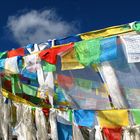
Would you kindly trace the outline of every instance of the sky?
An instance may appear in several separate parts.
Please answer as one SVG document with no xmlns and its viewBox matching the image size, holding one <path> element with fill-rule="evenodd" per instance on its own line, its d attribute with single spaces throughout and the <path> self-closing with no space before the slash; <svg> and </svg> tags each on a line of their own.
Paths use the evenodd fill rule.
<svg viewBox="0 0 140 140">
<path fill-rule="evenodd" d="M 67 36 L 85 32 L 99 29 L 115 25 L 123 24 L 131 22 L 140 20 L 140 14 L 139 10 L 140 6 L 140 0 L 116 0 L 118 1 L 112 0 L 10 0 L 1 0 L 0 9 L 0 51 L 10 50 L 14 48 L 22 47 L 30 43 L 38 43 L 47 41 L 49 39 L 62 38 Z"/>
</svg>

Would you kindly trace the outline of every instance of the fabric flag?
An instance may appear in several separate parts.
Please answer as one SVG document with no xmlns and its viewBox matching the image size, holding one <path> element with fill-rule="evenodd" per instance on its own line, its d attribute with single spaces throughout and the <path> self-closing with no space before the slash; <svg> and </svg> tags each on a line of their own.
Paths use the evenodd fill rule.
<svg viewBox="0 0 140 140">
<path fill-rule="evenodd" d="M 9 126 L 10 120 L 10 113 L 11 109 L 10 111 L 11 107 L 10 109 L 10 103 L 7 103 L 7 104 L 3 102 L 3 98 L 4 99 L 1 95 L 0 104 L 0 115 L 1 113 L 0 121 L 0 128 L 1 132 L 0 130 L 1 135 L 4 140 L 8 140 L 9 138 L 9 130 L 12 128 Z"/>
<path fill-rule="evenodd" d="M 36 107 L 35 114 L 35 124 L 37 129 L 37 133 L 36 134 L 37 140 L 45 140 L 49 139 L 47 130 L 48 130 L 46 119 L 46 118 L 42 110 L 37 108 Z"/>
<path fill-rule="evenodd" d="M 47 72 L 52 72 L 56 71 L 56 66 L 47 62 L 43 61 L 42 62 L 43 70 Z"/>
<path fill-rule="evenodd" d="M 23 63 L 22 56 L 17 56 L 17 63 L 19 70 L 20 73 L 23 67 Z"/>
<path fill-rule="evenodd" d="M 58 137 L 57 123 L 56 120 L 56 110 L 54 109 L 50 109 L 49 120 L 51 132 L 50 131 L 51 137 L 51 139 L 54 140 L 59 140 Z"/>
<path fill-rule="evenodd" d="M 101 41 L 101 47 L 100 62 L 102 62 L 112 60 L 116 58 L 117 58 L 117 37 L 113 37 L 109 38 L 103 39 Z"/>
<path fill-rule="evenodd" d="M 107 87 L 109 91 L 110 96 L 112 100 L 113 104 L 116 108 L 126 108 L 127 106 L 127 104 L 122 94 L 122 92 L 120 88 L 118 80 L 116 76 L 116 72 L 113 68 L 109 62 L 105 62 L 101 64 L 101 67 L 99 67 L 99 71 L 101 75 L 102 76 L 104 81 L 107 85 Z"/>
<path fill-rule="evenodd" d="M 80 130 L 79 126 L 77 126 L 74 122 L 73 127 L 73 140 L 85 140 Z"/>
<path fill-rule="evenodd" d="M 56 47 L 41 51 L 39 54 L 39 55 L 41 59 L 46 61 L 47 62 L 51 64 L 56 64 L 57 62 L 57 55 L 60 55 L 58 54 L 63 53 L 68 50 L 72 48 L 73 48 L 74 43 L 68 43 L 70 44 L 66 44 L 61 46 Z"/>
<path fill-rule="evenodd" d="M 63 124 L 59 122 L 57 122 L 58 138 L 60 140 L 72 140 L 72 125 L 64 124 Z"/>
<path fill-rule="evenodd" d="M 28 55 L 24 57 L 23 56 L 24 64 L 24 69 L 25 67 L 28 71 L 32 72 L 36 72 L 38 68 L 40 65 L 40 59 L 38 55 L 39 54 L 30 54 L 32 55 Z"/>
<path fill-rule="evenodd" d="M 47 91 L 48 92 L 49 100 L 52 105 L 53 103 L 53 94 L 54 90 L 53 92 L 54 86 L 54 80 L 53 73 L 51 72 L 44 72 L 42 69 L 41 64 L 40 67 L 39 66 L 37 72 L 38 78 L 38 82 L 40 86 L 39 88 L 40 94 L 42 98 L 46 98 L 47 93 L 46 95 Z"/>
<path fill-rule="evenodd" d="M 80 35 L 83 40 L 87 40 L 100 37 L 107 37 L 115 35 L 118 35 L 124 33 L 131 32 L 132 30 L 129 25 L 125 24 L 126 25 L 116 26 L 110 27 L 99 30 L 89 32 L 85 33 L 84 33 Z"/>
<path fill-rule="evenodd" d="M 3 52 L 0 52 L 0 59 L 8 58 L 7 57 L 7 51 Z"/>
<path fill-rule="evenodd" d="M 18 56 L 24 56 L 25 54 L 24 52 L 24 48 L 19 48 L 14 50 L 8 51 L 8 55 L 7 53 L 8 57 L 8 58 Z"/>
<path fill-rule="evenodd" d="M 102 129 L 100 128 L 101 127 L 96 125 L 95 128 L 96 132 L 95 130 L 95 140 L 103 140 L 102 131 Z"/>
<path fill-rule="evenodd" d="M 74 110 L 74 120 L 76 124 L 80 126 L 93 127 L 95 120 L 95 112 L 92 110 Z"/>
<path fill-rule="evenodd" d="M 70 121 L 70 115 L 67 109 L 67 111 L 63 111 L 59 110 L 57 112 L 57 121 L 63 124 L 67 124 L 71 125 L 72 123 L 72 121 Z M 69 111 L 70 111 L 71 110 L 69 110 Z M 72 116 L 72 113 L 71 114 Z"/>
<path fill-rule="evenodd" d="M 35 72 L 30 72 L 29 70 L 25 69 L 24 68 L 21 72 L 22 76 L 28 78 L 36 80 L 37 78 L 37 73 Z"/>
<path fill-rule="evenodd" d="M 140 22 L 134 22 L 132 25 L 132 29 L 136 31 L 136 32 L 140 32 Z"/>
<path fill-rule="evenodd" d="M 101 127 L 114 128 L 118 127 L 127 126 L 129 125 L 128 113 L 127 110 L 108 110 L 104 111 L 98 111 L 98 115 L 97 116 L 99 123 Z"/>
<path fill-rule="evenodd" d="M 103 128 L 103 133 L 106 139 L 109 140 L 121 140 L 122 136 L 122 131 L 123 131 L 121 127 L 119 128 Z"/>
<path fill-rule="evenodd" d="M 77 42 L 81 41 L 81 40 L 80 36 L 71 36 L 61 39 L 56 39 L 55 41 L 55 45 L 58 45 L 67 44 L 71 42 Z"/>
<path fill-rule="evenodd" d="M 37 87 L 29 86 L 31 85 L 22 84 L 23 93 L 33 96 L 36 96 L 37 92 Z"/>
<path fill-rule="evenodd" d="M 127 127 L 123 128 L 123 140 L 131 140 L 130 129 L 130 127 Z"/>
<path fill-rule="evenodd" d="M 79 126 L 81 132 L 83 137 L 85 140 L 89 140 L 89 131 L 87 127 Z"/>
<path fill-rule="evenodd" d="M 10 58 L 6 58 L 5 63 L 5 70 L 9 71 L 10 73 L 17 74 L 19 73 L 18 62 L 18 57 L 14 57 Z"/>
<path fill-rule="evenodd" d="M 8 90 L 2 89 L 2 94 L 3 96 L 12 100 L 18 103 L 25 104 L 31 106 L 36 106 L 36 105 L 27 100 L 25 100 L 25 99 L 18 96 L 14 95 L 10 92 L 6 91 Z"/>
<path fill-rule="evenodd" d="M 139 99 L 140 89 L 140 63 L 128 63 L 126 58 L 125 57 L 123 49 L 121 45 L 119 45 L 117 49 L 118 49 L 118 58 L 110 62 L 105 62 L 101 64 L 102 70 L 101 69 L 101 74 L 104 80 L 107 84 L 111 98 L 115 107 L 118 108 L 139 108 L 140 106 L 140 97 Z"/>
<path fill-rule="evenodd" d="M 73 120 L 73 111 L 69 109 L 68 108 L 67 112 L 69 116 L 69 121 L 72 122 Z"/>
<path fill-rule="evenodd" d="M 87 66 L 91 64 L 98 63 L 99 63 L 100 59 L 99 61 L 100 57 L 100 39 L 94 39 L 92 40 L 88 40 L 77 42 L 74 44 L 74 47 L 76 52 L 76 56 L 79 62 L 84 65 Z"/>
<path fill-rule="evenodd" d="M 128 63 L 133 63 L 140 62 L 140 35 L 138 34 L 128 34 L 126 35 L 122 35 L 121 37 L 123 44 L 124 42 L 123 48 L 124 46 L 124 50 Z"/>
<path fill-rule="evenodd" d="M 6 75 L 5 75 L 1 77 L 2 82 L 1 80 L 1 86 L 6 90 L 11 91 L 12 90 L 11 77 Z"/>
<path fill-rule="evenodd" d="M 123 140 L 140 140 L 140 126 L 138 125 L 134 126 L 136 125 L 132 126 L 124 127 L 123 130 Z"/>
<path fill-rule="evenodd" d="M 29 44 L 25 46 L 25 53 L 26 55 L 30 54 L 29 49 L 32 49 L 34 46 L 34 44 Z"/>
<path fill-rule="evenodd" d="M 17 93 L 22 93 L 22 89 L 19 77 L 18 75 L 12 75 L 11 78 L 12 89 L 12 93 L 16 94 Z"/>
<path fill-rule="evenodd" d="M 70 122 L 70 120 L 68 119 L 70 119 L 68 111 L 57 111 L 57 122 L 58 136 L 59 140 L 71 140 L 72 138 L 72 122 Z"/>
<path fill-rule="evenodd" d="M 131 109 L 130 112 L 131 112 L 133 116 L 134 122 L 136 125 L 140 125 L 140 109 Z"/>
<path fill-rule="evenodd" d="M 5 60 L 7 59 L 0 59 L 0 69 L 2 69 L 3 70 L 5 66 Z"/>
<path fill-rule="evenodd" d="M 39 87 L 39 84 L 37 80 L 31 79 L 30 78 L 29 84 L 32 86 Z"/>
<path fill-rule="evenodd" d="M 43 50 L 44 50 L 51 47 L 52 45 L 52 41 L 54 40 L 48 40 L 47 42 L 43 42 L 39 44 L 38 43 L 38 47 L 40 51 Z"/>
<path fill-rule="evenodd" d="M 38 45 L 36 44 L 28 44 L 25 49 L 27 50 L 26 53 L 28 54 L 30 54 L 35 53 L 39 51 Z M 28 50 L 28 53 L 27 52 Z"/>
<path fill-rule="evenodd" d="M 66 53 L 62 55 L 61 56 L 61 70 L 69 70 L 78 69 L 82 69 L 85 67 L 81 64 L 80 64 L 76 57 L 76 54 L 75 49 L 72 49 L 70 50 Z"/>
<path fill-rule="evenodd" d="M 19 106 L 17 111 L 18 115 L 18 122 L 15 128 L 15 131 L 18 137 L 17 139 L 24 140 L 35 140 L 36 138 L 35 133 L 36 135 L 36 132 L 33 117 L 34 119 L 32 109 L 25 105 L 23 107 L 23 104 L 20 108 Z"/>
<path fill-rule="evenodd" d="M 66 99 L 69 99 L 69 102 L 73 104 L 76 108 L 77 109 L 87 109 L 89 110 L 96 109 L 100 110 L 105 109 L 111 109 L 107 91 L 105 88 L 104 84 L 102 83 L 101 78 L 91 67 L 86 67 L 86 68 L 81 70 L 63 71 L 59 71 L 60 74 L 57 74 L 57 79 L 58 85 L 62 88 L 64 92 L 62 93 L 65 93 Z"/>
</svg>

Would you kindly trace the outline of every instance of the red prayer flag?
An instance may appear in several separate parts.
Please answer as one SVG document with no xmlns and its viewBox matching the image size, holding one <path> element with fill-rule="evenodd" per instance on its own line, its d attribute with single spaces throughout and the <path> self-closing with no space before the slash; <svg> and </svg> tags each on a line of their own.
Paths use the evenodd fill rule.
<svg viewBox="0 0 140 140">
<path fill-rule="evenodd" d="M 39 54 L 39 55 L 41 59 L 46 61 L 47 62 L 52 64 L 56 64 L 57 62 L 57 55 L 61 53 L 65 52 L 70 49 L 74 46 L 74 43 L 68 43 L 70 44 L 66 44 L 59 47 L 52 48 L 45 50 L 41 51 Z"/>
<path fill-rule="evenodd" d="M 122 128 L 103 128 L 103 133 L 107 140 L 121 140 L 122 132 Z"/>
<path fill-rule="evenodd" d="M 24 48 L 19 48 L 14 50 L 8 51 L 8 55 L 7 53 L 8 57 L 8 58 L 16 56 L 24 56 L 25 52 L 24 54 Z"/>
</svg>

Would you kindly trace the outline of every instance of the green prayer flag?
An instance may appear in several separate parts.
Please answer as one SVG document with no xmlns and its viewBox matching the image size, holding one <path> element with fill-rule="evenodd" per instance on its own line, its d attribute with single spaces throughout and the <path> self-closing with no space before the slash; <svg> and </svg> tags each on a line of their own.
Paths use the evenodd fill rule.
<svg viewBox="0 0 140 140">
<path fill-rule="evenodd" d="M 72 122 L 73 118 L 72 117 L 73 111 L 71 110 L 67 110 L 67 112 L 69 116 L 69 121 Z"/>
<path fill-rule="evenodd" d="M 131 112 L 132 113 L 135 124 L 138 125 L 140 124 L 140 109 L 132 109 Z"/>
<path fill-rule="evenodd" d="M 43 61 L 43 70 L 49 72 L 57 71 L 56 70 L 56 66 L 47 62 Z"/>
<path fill-rule="evenodd" d="M 97 39 L 87 40 L 82 41 L 78 42 L 76 42 L 74 46 L 76 54 L 76 57 L 80 63 L 86 66 L 90 65 L 91 64 L 95 64 L 99 63 L 100 59 L 99 60 L 100 56 L 100 40 L 98 37 Z"/>
<path fill-rule="evenodd" d="M 0 52 L 0 59 L 5 58 L 7 58 L 7 51 L 3 52 Z"/>
<path fill-rule="evenodd" d="M 37 87 L 32 86 L 24 84 L 22 84 L 23 93 L 28 94 L 26 95 L 36 96 L 38 89 Z"/>
<path fill-rule="evenodd" d="M 139 22 L 135 22 L 132 26 L 133 30 L 138 31 L 136 32 L 140 32 L 140 23 Z"/>
<path fill-rule="evenodd" d="M 17 93 L 22 93 L 22 89 L 19 77 L 18 75 L 12 75 L 11 78 L 12 89 L 12 93 L 16 94 Z"/>
</svg>

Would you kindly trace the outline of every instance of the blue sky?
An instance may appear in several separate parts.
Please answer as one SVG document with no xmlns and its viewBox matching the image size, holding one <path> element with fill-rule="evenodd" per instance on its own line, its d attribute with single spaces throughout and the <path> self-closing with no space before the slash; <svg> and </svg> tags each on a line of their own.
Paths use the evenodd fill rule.
<svg viewBox="0 0 140 140">
<path fill-rule="evenodd" d="M 118 1 L 112 0 L 11 0 L 13 1 L 7 0 L 2 0 L 0 6 L 0 51 L 9 50 L 13 48 L 17 48 L 28 44 L 29 43 L 38 43 L 43 41 L 47 41 L 48 39 L 59 38 L 73 34 L 94 30 L 106 27 L 140 20 L 139 7 L 140 9 L 140 0 L 132 0 L 134 1 L 126 0 L 116 0 Z"/>
</svg>

